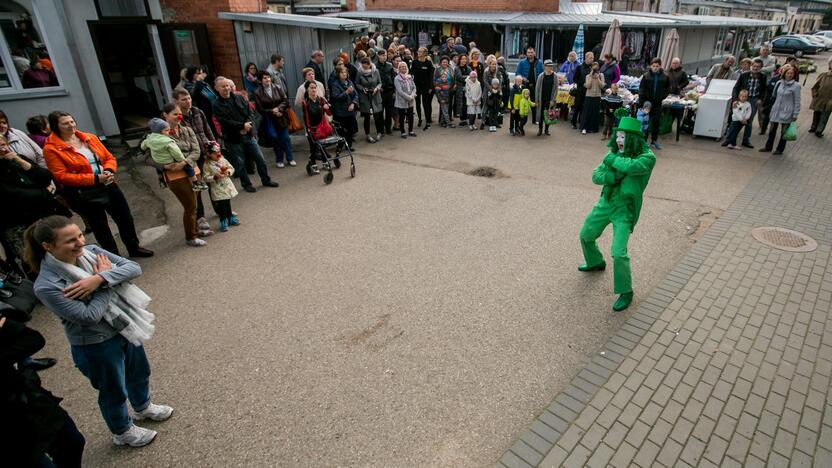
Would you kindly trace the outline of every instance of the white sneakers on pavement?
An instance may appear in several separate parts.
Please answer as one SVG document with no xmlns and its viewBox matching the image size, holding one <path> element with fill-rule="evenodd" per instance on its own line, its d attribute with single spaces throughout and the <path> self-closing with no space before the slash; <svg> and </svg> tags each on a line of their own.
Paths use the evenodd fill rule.
<svg viewBox="0 0 832 468">
<path fill-rule="evenodd" d="M 148 407 L 141 411 L 134 414 L 133 419 L 137 421 L 148 419 L 155 421 L 164 421 L 170 418 L 174 409 L 169 406 L 150 403 Z"/>
<path fill-rule="evenodd" d="M 121 434 L 113 435 L 113 441 L 115 445 L 122 446 L 127 445 L 133 447 L 141 447 L 147 445 L 153 441 L 157 435 L 157 431 L 140 427 L 132 424 L 128 430 Z"/>
<path fill-rule="evenodd" d="M 206 218 L 202 217 L 197 220 L 197 226 L 198 230 L 203 231 L 210 231 L 211 227 Z"/>
<path fill-rule="evenodd" d="M 194 247 L 202 247 L 207 245 L 207 242 L 199 238 L 194 238 L 196 239 L 188 240 L 186 241 L 186 245 Z"/>
</svg>

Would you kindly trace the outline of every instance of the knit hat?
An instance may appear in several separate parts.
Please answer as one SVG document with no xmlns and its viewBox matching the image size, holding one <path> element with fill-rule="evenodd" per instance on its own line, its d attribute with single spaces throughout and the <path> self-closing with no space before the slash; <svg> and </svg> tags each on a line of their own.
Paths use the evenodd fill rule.
<svg viewBox="0 0 832 468">
<path fill-rule="evenodd" d="M 471 77 L 476 78 L 477 78 L 477 72 L 475 71 L 471 71 L 470 74 Z"/>
<path fill-rule="evenodd" d="M 153 118 L 149 120 L 148 125 L 149 128 L 152 133 L 160 133 L 167 128 L 169 128 L 169 124 L 164 120 L 160 118 Z"/>
<path fill-rule="evenodd" d="M 642 106 L 642 108 L 647 109 L 651 109 L 652 107 L 652 103 L 649 101 L 645 101 Z"/>
<path fill-rule="evenodd" d="M 491 81 L 492 86 L 501 84 L 500 83 L 500 80 L 497 78 L 493 78 Z"/>
</svg>

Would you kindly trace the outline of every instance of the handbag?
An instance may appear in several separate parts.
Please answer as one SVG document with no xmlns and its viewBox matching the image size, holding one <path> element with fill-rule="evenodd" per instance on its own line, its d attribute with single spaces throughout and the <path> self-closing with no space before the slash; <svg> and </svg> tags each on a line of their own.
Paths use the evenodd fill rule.
<svg viewBox="0 0 832 468">
<path fill-rule="evenodd" d="M 798 132 L 797 126 L 796 122 L 791 122 L 783 133 L 782 140 L 789 141 L 796 141 Z"/>
<path fill-rule="evenodd" d="M 286 115 L 288 123 L 288 131 L 291 133 L 297 132 L 303 130 L 303 125 L 301 121 L 298 117 L 294 110 L 290 107 L 287 111 Z"/>
<path fill-rule="evenodd" d="M 31 319 L 32 313 L 38 302 L 33 289 L 33 282 L 27 279 L 22 279 L 18 285 L 10 281 L 3 281 L 3 290 L 10 292 L 11 296 L 0 301 L 0 313 L 5 316 L 13 320 L 21 322 L 25 322 Z"/>
</svg>

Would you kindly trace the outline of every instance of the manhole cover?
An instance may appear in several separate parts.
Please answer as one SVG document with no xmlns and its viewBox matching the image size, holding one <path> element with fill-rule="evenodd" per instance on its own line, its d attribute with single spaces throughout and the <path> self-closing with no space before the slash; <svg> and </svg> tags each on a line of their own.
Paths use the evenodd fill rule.
<svg viewBox="0 0 832 468">
<path fill-rule="evenodd" d="M 814 251 L 817 247 L 817 242 L 810 237 L 802 233 L 788 229 L 776 227 L 758 227 L 751 230 L 752 237 L 762 244 L 778 249 L 793 252 L 809 252 Z"/>
</svg>

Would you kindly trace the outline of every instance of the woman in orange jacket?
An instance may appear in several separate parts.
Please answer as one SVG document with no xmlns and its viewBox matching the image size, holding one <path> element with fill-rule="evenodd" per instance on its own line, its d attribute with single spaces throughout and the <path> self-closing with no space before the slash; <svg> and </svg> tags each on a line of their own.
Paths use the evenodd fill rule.
<svg viewBox="0 0 832 468">
<path fill-rule="evenodd" d="M 115 181 L 117 165 L 116 159 L 101 143 L 95 135 L 78 131 L 73 117 L 68 112 L 54 111 L 47 116 L 52 133 L 48 138 L 43 150 L 45 160 L 54 180 L 61 188 L 61 193 L 68 201 L 71 208 L 86 218 L 98 242 L 105 250 L 118 254 L 118 248 L 108 224 L 107 213 L 111 216 L 118 227 L 121 238 L 131 257 L 148 257 L 153 255 L 152 251 L 140 247 L 130 208 L 125 197 Z"/>
</svg>

